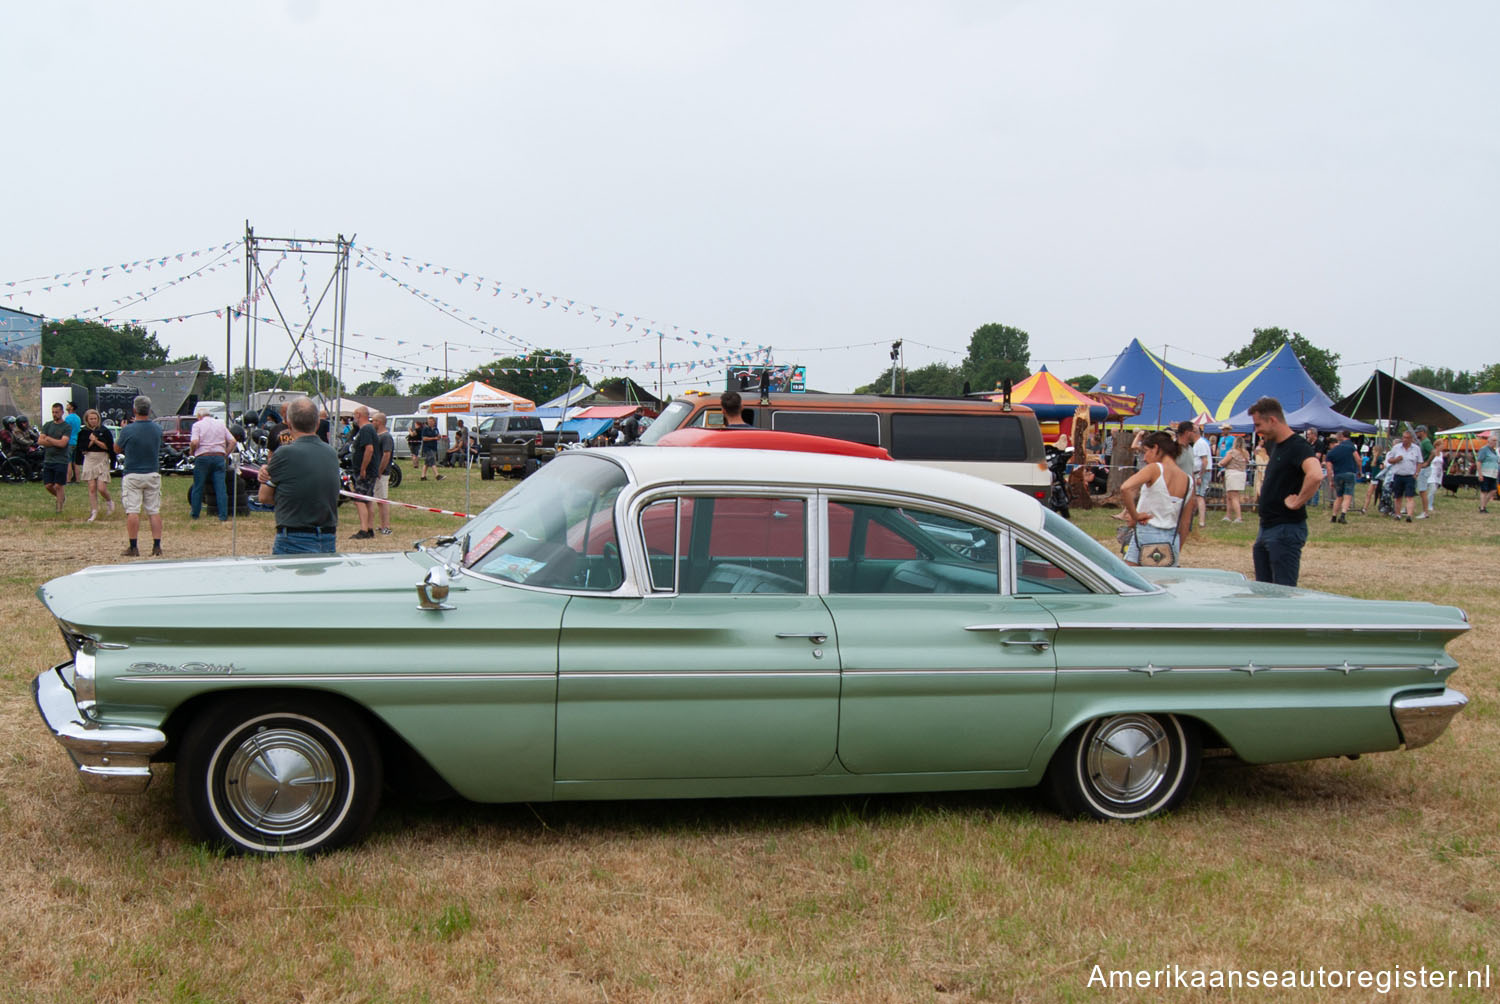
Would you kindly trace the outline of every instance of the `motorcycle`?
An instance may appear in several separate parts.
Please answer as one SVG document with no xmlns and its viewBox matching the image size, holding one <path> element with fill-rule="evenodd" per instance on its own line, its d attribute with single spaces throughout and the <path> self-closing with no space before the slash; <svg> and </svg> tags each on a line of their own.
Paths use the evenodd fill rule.
<svg viewBox="0 0 1500 1004">
<path fill-rule="evenodd" d="M 1051 484 L 1047 502 L 1048 507 L 1066 519 L 1070 519 L 1070 500 L 1067 488 L 1067 467 L 1073 452 L 1072 448 L 1058 450 L 1049 446 L 1047 450 L 1048 456 L 1048 468 L 1051 475 Z"/>
</svg>

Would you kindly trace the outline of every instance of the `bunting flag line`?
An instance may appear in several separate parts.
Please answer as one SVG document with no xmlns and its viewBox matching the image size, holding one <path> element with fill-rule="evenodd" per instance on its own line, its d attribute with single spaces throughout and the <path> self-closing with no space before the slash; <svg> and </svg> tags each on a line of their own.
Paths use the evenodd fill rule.
<svg viewBox="0 0 1500 1004">
<path fill-rule="evenodd" d="M 737 340 L 708 331 L 669 325 L 672 333 L 667 332 L 654 320 L 647 320 L 634 314 L 627 323 L 625 312 L 612 310 L 584 302 L 579 298 L 568 298 L 527 287 L 507 286 L 504 282 L 478 274 L 428 262 L 419 262 L 414 258 L 366 245 L 355 249 L 365 260 L 365 253 L 422 274 L 431 274 L 436 277 L 451 278 L 460 286 L 471 285 L 475 291 L 490 290 L 492 297 L 507 291 L 512 299 L 546 310 L 561 305 L 562 312 L 591 317 L 595 322 L 608 321 L 613 326 L 623 324 L 627 330 L 644 329 L 640 334 L 674 339 L 681 342 L 697 345 L 705 341 L 718 341 L 731 348 L 750 349 L 752 355 L 767 346 L 752 346 L 748 341 Z"/>
<path fill-rule="evenodd" d="M 148 270 L 154 266 L 164 267 L 171 261 L 181 262 L 217 251 L 224 251 L 237 247 L 241 242 L 236 240 L 224 244 L 162 256 L 144 258 L 118 265 L 114 264 L 73 271 L 0 282 L 0 286 L 11 288 L 38 282 L 46 282 L 64 287 L 70 286 L 75 279 L 80 280 L 80 285 L 86 285 L 89 280 L 105 280 L 115 274 L 130 273 L 139 267 Z M 53 286 L 49 285 L 43 291 L 50 291 Z"/>
<path fill-rule="evenodd" d="M 106 309 L 118 309 L 123 306 L 127 307 L 149 299 L 188 280 L 210 274 L 240 261 L 238 257 L 225 261 L 221 260 L 233 251 L 224 251 L 216 258 L 194 270 L 187 272 L 161 284 L 123 296 L 114 298 L 108 308 L 101 304 L 79 311 L 73 316 L 82 318 L 87 315 L 103 313 Z M 14 293 L 8 292 L 3 294 L 6 299 L 12 300 L 17 296 L 24 298 L 28 295 L 27 291 Z M 54 286 L 46 286 L 42 291 L 51 291 Z"/>
</svg>

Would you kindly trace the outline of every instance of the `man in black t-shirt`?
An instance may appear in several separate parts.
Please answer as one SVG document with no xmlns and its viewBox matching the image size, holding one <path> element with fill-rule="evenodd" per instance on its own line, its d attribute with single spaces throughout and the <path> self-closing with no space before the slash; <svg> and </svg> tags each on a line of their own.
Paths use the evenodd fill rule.
<svg viewBox="0 0 1500 1004">
<path fill-rule="evenodd" d="M 1258 504 L 1260 529 L 1253 547 L 1253 558 L 1256 581 L 1296 587 L 1300 570 L 1300 557 L 1307 538 L 1306 504 L 1321 486 L 1323 471 L 1312 446 L 1305 437 L 1296 435 L 1286 422 L 1282 406 L 1275 398 L 1263 397 L 1248 408 L 1257 434 L 1262 437 L 1270 454 L 1263 477 Z"/>
<path fill-rule="evenodd" d="M 381 450 L 378 434 L 371 423 L 368 408 L 362 405 L 355 408 L 353 415 L 355 429 L 351 443 L 350 462 L 353 493 L 369 496 L 373 495 L 374 484 L 380 468 Z M 369 539 L 374 537 L 372 515 L 372 503 L 355 498 L 354 503 L 359 517 L 361 529 L 353 535 L 353 539 Z"/>
</svg>

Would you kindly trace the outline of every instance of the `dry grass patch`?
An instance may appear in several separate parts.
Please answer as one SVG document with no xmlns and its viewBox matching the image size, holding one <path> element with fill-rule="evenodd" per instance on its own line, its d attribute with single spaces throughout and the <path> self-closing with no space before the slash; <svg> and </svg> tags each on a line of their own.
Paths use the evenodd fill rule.
<svg viewBox="0 0 1500 1004">
<path fill-rule="evenodd" d="M 1131 827 L 1064 822 L 1039 809 L 1030 793 L 500 806 L 389 802 L 364 846 L 319 858 L 264 861 L 220 857 L 188 842 L 173 813 L 169 771 L 141 798 L 84 794 L 66 758 L 35 718 L 29 678 L 64 655 L 55 628 L 32 594 L 39 582 L 91 562 L 120 560 L 120 518 L 103 525 L 47 516 L 32 486 L 0 489 L 0 615 L 12 628 L 0 683 L 0 1000 L 367 1001 L 474 1000 L 612 1001 L 935 1001 L 1154 999 L 1161 994 L 1089 990 L 1091 967 L 1463 967 L 1488 964 L 1500 981 L 1500 811 L 1494 794 L 1500 763 L 1495 651 L 1500 641 L 1500 580 L 1492 524 L 1452 503 L 1425 525 L 1361 521 L 1337 528 L 1315 523 L 1304 563 L 1304 584 L 1350 594 L 1462 604 L 1476 628 L 1451 649 L 1464 665 L 1455 681 L 1474 701 L 1439 743 L 1411 753 L 1258 768 L 1211 764 L 1182 813 Z M 215 522 L 187 524 L 184 481 L 171 481 L 166 536 L 169 556 L 229 553 L 228 531 Z M 1187 563 L 1249 570 L 1249 530 L 1216 525 L 1187 551 Z M 400 496 L 460 508 L 461 484 L 404 485 Z M 439 516 L 399 514 L 400 543 L 453 525 Z M 262 516 L 238 527 L 241 554 L 269 550 L 268 520 Z M 1111 530 L 1102 514 L 1086 514 L 1080 522 L 1103 540 Z M 1483 1000 L 1481 993 L 1443 993 L 1442 999 Z"/>
</svg>

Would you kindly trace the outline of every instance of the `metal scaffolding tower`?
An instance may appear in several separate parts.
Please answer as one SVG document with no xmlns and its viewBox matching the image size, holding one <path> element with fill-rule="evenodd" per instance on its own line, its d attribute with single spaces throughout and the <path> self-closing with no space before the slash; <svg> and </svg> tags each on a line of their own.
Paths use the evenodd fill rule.
<svg viewBox="0 0 1500 1004">
<path fill-rule="evenodd" d="M 258 335 L 259 319 L 256 304 L 262 291 L 267 295 L 291 343 L 291 352 L 270 389 L 279 390 L 294 360 L 300 360 L 303 370 L 314 372 L 316 396 L 322 398 L 321 367 L 309 365 L 301 347 L 325 301 L 332 291 L 331 346 L 337 367 L 329 369 L 342 389 L 350 255 L 353 237 L 346 240 L 341 233 L 334 239 L 258 237 L 247 220 L 245 226 L 245 321 L 244 408 L 248 410 L 255 390 L 255 368 L 258 361 Z M 285 253 L 331 255 L 333 260 L 330 276 L 299 332 L 294 332 L 272 290 L 267 272 L 261 267 L 261 254 Z"/>
</svg>

